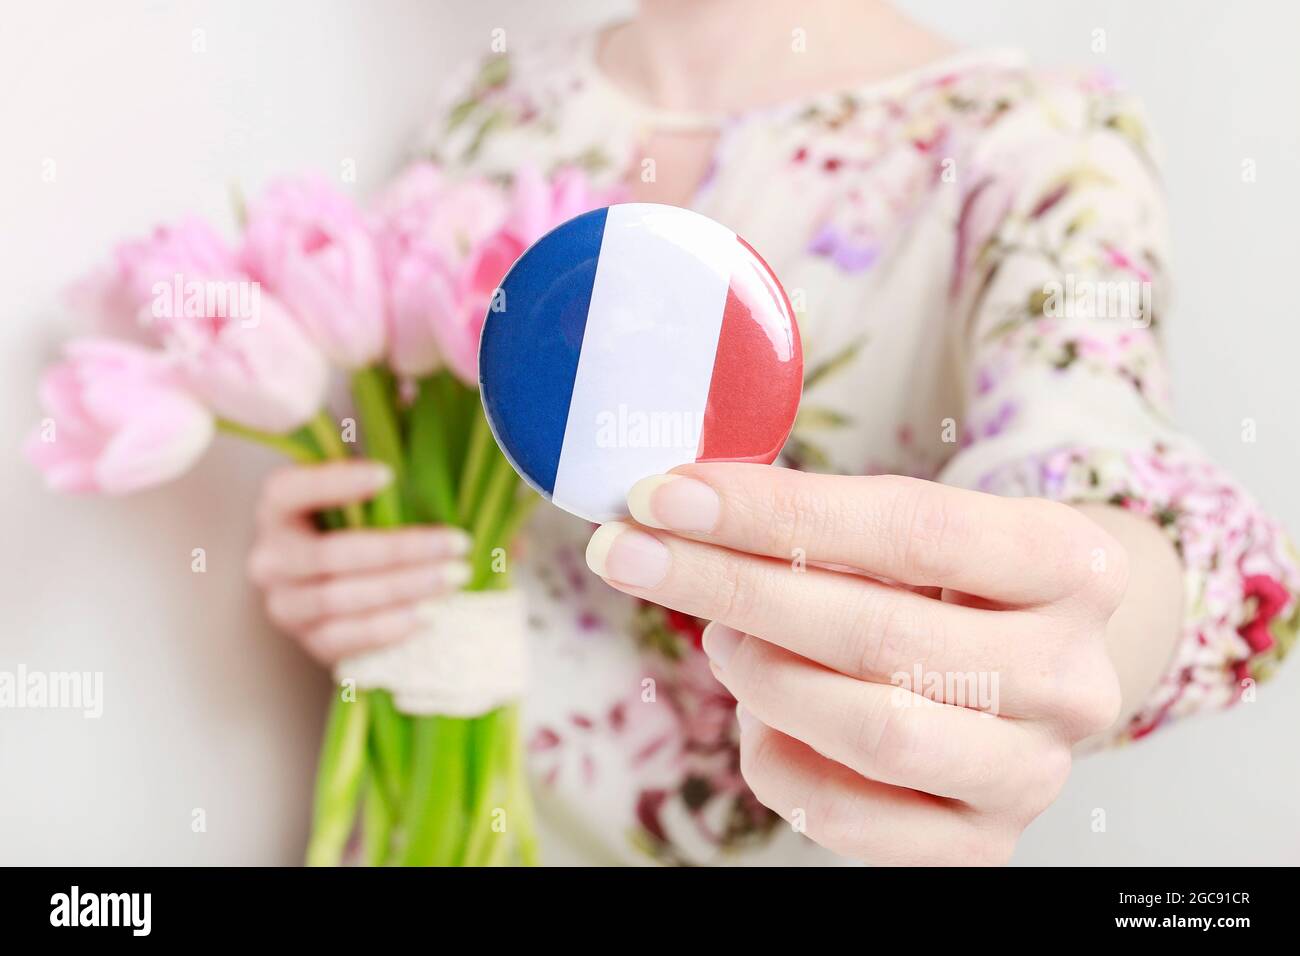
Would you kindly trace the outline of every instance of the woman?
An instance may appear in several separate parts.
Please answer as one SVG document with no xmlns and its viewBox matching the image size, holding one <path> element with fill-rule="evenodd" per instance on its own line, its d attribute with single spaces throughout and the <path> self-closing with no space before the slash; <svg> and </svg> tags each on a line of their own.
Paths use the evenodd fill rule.
<svg viewBox="0 0 1300 956">
<path fill-rule="evenodd" d="M 1023 828 L 1058 795 L 1077 749 L 1139 737 L 1187 713 L 1232 704 L 1294 636 L 1300 569 L 1279 530 L 1169 423 L 1164 361 L 1155 335 L 1166 297 L 1164 213 L 1145 128 L 1133 104 L 1100 79 L 1049 78 L 1027 69 L 1015 53 L 960 52 L 879 2 L 643 0 L 637 18 L 578 41 L 493 54 L 452 97 L 433 126 L 430 152 L 451 168 L 507 176 L 522 162 L 584 165 L 602 184 L 626 183 L 633 199 L 690 206 L 730 226 L 761 250 L 790 291 L 801 320 L 808 371 L 800 420 L 779 467 L 696 465 L 637 484 L 628 501 L 634 520 L 590 528 L 549 508 L 534 524 L 526 571 L 537 628 L 529 740 L 541 795 L 569 845 L 598 861 L 992 863 L 1007 861 Z M 311 509 L 367 497 L 386 477 L 357 463 L 276 475 L 266 484 L 263 529 L 252 561 L 274 620 L 324 662 L 410 634 L 413 603 L 462 579 L 451 531 L 360 532 L 327 552 L 299 518 Z"/>
</svg>

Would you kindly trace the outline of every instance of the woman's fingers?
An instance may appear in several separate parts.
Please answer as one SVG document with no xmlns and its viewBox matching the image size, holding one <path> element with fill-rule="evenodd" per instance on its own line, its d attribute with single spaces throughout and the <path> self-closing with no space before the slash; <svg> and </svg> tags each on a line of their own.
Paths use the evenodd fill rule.
<svg viewBox="0 0 1300 956">
<path fill-rule="evenodd" d="M 413 635 L 420 628 L 419 602 L 415 601 L 357 614 L 332 617 L 299 631 L 298 638 L 304 649 L 323 665 L 332 666 L 340 660 L 367 651 L 399 642 Z"/>
<path fill-rule="evenodd" d="M 813 567 L 798 572 L 787 562 L 742 553 L 667 534 L 653 534 L 630 525 L 611 523 L 599 529 L 588 548 L 588 563 L 616 588 L 694 616 L 721 622 L 849 676 L 884 683 L 910 678 L 918 668 L 926 674 L 997 675 L 1000 713 L 1026 717 L 1050 707 L 1062 690 L 1055 681 L 1061 663 L 1076 659 L 1066 626 L 1049 626 L 1035 613 L 1012 614 L 946 603 L 858 575 L 844 574 Z M 946 702 L 986 710 L 986 705 L 944 694 Z M 964 691 L 969 682 L 955 683 L 955 690 Z"/>
<path fill-rule="evenodd" d="M 369 499 L 393 479 L 390 469 L 378 462 L 350 461 L 280 469 L 266 480 L 260 502 L 258 540 L 248 559 L 249 578 L 266 591 L 267 613 L 274 623 L 295 637 L 313 657 L 328 664 L 355 653 L 405 639 L 419 627 L 418 604 L 456 590 L 469 580 L 471 570 L 462 558 L 469 552 L 470 538 L 461 529 L 446 527 L 407 527 L 388 530 L 364 529 L 321 533 L 312 528 L 307 518 L 315 512 Z"/>
<path fill-rule="evenodd" d="M 267 595 L 267 608 L 272 621 L 291 631 L 314 622 L 438 596 L 456 590 L 469 580 L 471 570 L 464 561 L 432 562 L 370 573 L 355 574 L 302 583 L 287 584 L 272 588 Z"/>
<path fill-rule="evenodd" d="M 326 533 L 315 533 L 293 528 L 264 536 L 250 554 L 248 566 L 250 578 L 259 585 L 266 586 L 283 581 L 353 573 L 462 557 L 469 552 L 470 538 L 463 530 L 452 527 L 415 527 L 389 530 L 343 530 Z"/>
<path fill-rule="evenodd" d="M 309 513 L 370 499 L 393 479 L 391 469 L 380 462 L 358 461 L 328 462 L 320 465 L 284 467 L 271 474 L 264 483 L 257 510 L 259 522 L 263 527 L 301 521 Z"/>
<path fill-rule="evenodd" d="M 1093 524 L 1064 505 L 1032 499 L 1010 499 L 900 476 L 826 476 L 741 462 L 685 465 L 668 475 L 650 477 L 634 486 L 627 502 L 638 522 L 735 549 L 788 561 L 799 556 L 810 562 L 853 567 L 874 576 L 918 586 L 939 586 L 1015 605 L 1041 604 L 1070 593 L 1096 577 L 1096 548 L 1104 548 L 1106 539 Z"/>
<path fill-rule="evenodd" d="M 705 647 L 719 680 L 757 719 L 872 780 L 955 799 L 992 811 L 1033 804 L 1035 812 L 1049 805 L 1069 772 L 1068 750 L 1033 723 L 1000 719 L 968 709 L 935 703 L 906 689 L 855 680 L 797 656 L 771 644 L 714 624 L 705 635 Z"/>
<path fill-rule="evenodd" d="M 756 717 L 741 711 L 741 772 L 757 799 L 816 842 L 841 855 L 876 865 L 999 865 L 1009 860 L 1016 831 L 979 824 L 960 806 L 932 796 L 866 779 L 821 755 L 803 743 L 762 724 Z"/>
</svg>

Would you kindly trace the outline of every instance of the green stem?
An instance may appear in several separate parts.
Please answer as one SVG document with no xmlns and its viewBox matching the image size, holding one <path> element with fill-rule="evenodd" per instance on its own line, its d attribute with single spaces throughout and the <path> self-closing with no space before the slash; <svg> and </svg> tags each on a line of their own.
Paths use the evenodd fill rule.
<svg viewBox="0 0 1300 956">
<path fill-rule="evenodd" d="M 498 709 L 476 718 L 471 727 L 472 748 L 475 759 L 474 785 L 468 812 L 468 834 L 459 864 L 463 866 L 479 866 L 486 862 L 485 846 L 493 835 L 491 802 L 495 787 L 508 763 L 502 759 L 506 755 L 503 747 L 504 727 L 502 711 Z"/>
<path fill-rule="evenodd" d="M 460 854 L 455 838 L 463 829 L 467 721 L 459 718 L 437 716 L 416 718 L 413 738 L 412 783 L 405 818 L 407 822 L 406 845 L 401 859 L 404 866 L 439 866 L 452 864 Z"/>
<path fill-rule="evenodd" d="M 486 590 L 492 572 L 492 552 L 498 546 L 504 546 L 500 540 L 499 533 L 505 522 L 517 480 L 517 476 L 512 467 L 502 454 L 498 454 L 492 464 L 489 479 L 477 512 L 472 532 L 473 541 L 472 562 L 473 575 L 468 590 Z"/>
<path fill-rule="evenodd" d="M 505 774 L 508 804 L 511 809 L 512 819 L 507 823 L 514 828 L 521 865 L 532 867 L 539 865 L 540 858 L 522 740 L 520 732 L 518 704 L 506 708 L 505 717 L 506 733 L 509 744 L 509 752 Z"/>
<path fill-rule="evenodd" d="M 305 862 L 310 866 L 335 866 L 339 863 L 353 825 L 366 764 L 366 748 L 368 709 L 365 696 L 349 703 L 336 691 L 331 707 L 324 736 L 315 792 L 313 828 Z"/>
<path fill-rule="evenodd" d="M 345 446 L 338 432 L 338 425 L 323 409 L 307 423 L 306 427 L 312 437 L 316 442 L 325 458 L 331 460 L 341 460 L 349 457 Z"/>
<path fill-rule="evenodd" d="M 491 462 L 489 455 L 493 444 L 491 430 L 484 413 L 479 409 L 475 415 L 464 469 L 461 476 L 458 498 L 458 511 L 462 525 L 469 526 L 482 492 L 484 474 Z"/>
<path fill-rule="evenodd" d="M 401 845 L 396 854 L 399 862 L 404 867 L 429 865 L 431 861 L 426 830 L 425 811 L 435 785 L 432 774 L 437 741 L 434 717 L 420 716 L 412 719 L 412 737 L 410 771 L 410 783 L 401 813 L 404 824 Z"/>
<path fill-rule="evenodd" d="M 362 424 L 368 455 L 389 466 L 393 470 L 394 481 L 372 498 L 371 508 L 375 526 L 392 527 L 402 523 L 403 512 L 401 496 L 405 480 L 405 465 L 400 430 L 395 413 L 390 390 L 382 372 L 373 366 L 355 371 L 351 381 L 353 395 Z"/>
<path fill-rule="evenodd" d="M 460 477 L 464 472 L 469 442 L 474 420 L 483 415 L 478 391 L 463 384 L 450 373 L 445 370 L 434 377 L 434 388 L 442 414 L 440 420 L 445 423 L 448 468 L 451 475 Z"/>
<path fill-rule="evenodd" d="M 396 710 L 390 693 L 383 690 L 367 691 L 370 706 L 371 724 L 372 764 L 388 802 L 394 806 L 401 806 L 406 785 L 410 746 L 408 718 Z"/>
<path fill-rule="evenodd" d="M 345 460 L 350 457 L 338 433 L 336 424 L 323 410 L 307 424 L 307 428 L 328 460 Z M 349 528 L 359 528 L 365 525 L 364 513 L 360 502 L 350 502 L 342 507 L 344 522 Z"/>
<path fill-rule="evenodd" d="M 469 747 L 469 721 L 463 718 L 442 717 L 438 719 L 442 725 L 433 780 L 441 780 L 428 809 L 430 820 L 431 845 L 434 851 L 434 864 L 440 866 L 453 865 L 460 857 L 460 847 L 465 830 L 465 807 L 467 799 L 467 755 Z"/>
<path fill-rule="evenodd" d="M 320 456 L 312 448 L 308 447 L 290 434 L 275 434 L 248 427 L 226 419 L 218 418 L 215 425 L 219 431 L 264 445 L 285 455 L 300 463 L 309 464 L 319 462 Z"/>
<path fill-rule="evenodd" d="M 530 489 L 524 488 L 525 494 L 516 498 L 498 536 L 504 547 L 509 547 L 515 536 L 534 511 L 542 499 Z"/>
<path fill-rule="evenodd" d="M 441 524 L 459 524 L 459 518 L 450 465 L 449 422 L 454 410 L 436 394 L 441 390 L 436 377 L 420 379 L 418 394 L 411 412 L 410 443 L 412 491 L 431 520 Z"/>
<path fill-rule="evenodd" d="M 394 817 L 390 800 L 384 792 L 383 786 L 375 774 L 367 775 L 362 807 L 363 842 L 368 866 L 375 867 L 386 865 L 389 856 Z"/>
</svg>

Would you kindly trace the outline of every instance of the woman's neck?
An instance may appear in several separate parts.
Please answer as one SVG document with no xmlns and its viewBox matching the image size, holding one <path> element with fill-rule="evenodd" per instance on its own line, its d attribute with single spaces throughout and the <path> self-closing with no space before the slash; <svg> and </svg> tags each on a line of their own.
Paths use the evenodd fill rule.
<svg viewBox="0 0 1300 956">
<path fill-rule="evenodd" d="M 910 69 L 950 53 L 954 46 L 907 19 L 881 0 L 672 0 L 642 0 L 636 18 L 607 32 L 599 48 L 600 67 L 611 79 L 637 97 L 663 109 L 726 113 L 743 111 L 829 90 L 870 82 Z"/>
</svg>

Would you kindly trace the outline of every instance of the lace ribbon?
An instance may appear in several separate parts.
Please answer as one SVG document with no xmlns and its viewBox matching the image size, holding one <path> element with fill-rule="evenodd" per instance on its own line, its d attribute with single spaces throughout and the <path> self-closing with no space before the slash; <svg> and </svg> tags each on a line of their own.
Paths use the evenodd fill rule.
<svg viewBox="0 0 1300 956">
<path fill-rule="evenodd" d="M 359 689 L 385 689 L 392 692 L 397 709 L 412 715 L 478 716 L 522 696 L 527 675 L 526 632 L 526 606 L 522 592 L 510 591 L 465 592 L 426 602 L 417 609 L 422 623 L 417 633 L 404 642 L 347 658 L 337 663 L 334 672 L 337 681 L 353 680 Z"/>
</svg>

